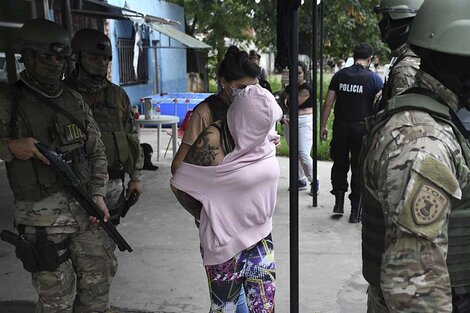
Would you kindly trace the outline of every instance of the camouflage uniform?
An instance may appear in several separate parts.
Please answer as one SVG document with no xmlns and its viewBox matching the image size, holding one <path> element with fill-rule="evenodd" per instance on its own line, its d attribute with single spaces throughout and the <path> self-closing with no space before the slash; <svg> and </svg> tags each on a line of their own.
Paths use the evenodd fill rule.
<svg viewBox="0 0 470 313">
<path fill-rule="evenodd" d="M 109 38 L 103 33 L 94 29 L 81 29 L 74 36 L 71 43 L 76 63 L 76 69 L 66 83 L 81 94 L 85 101 L 90 106 L 94 117 L 101 131 L 101 137 L 106 149 L 106 154 L 108 165 L 109 182 L 107 186 L 106 204 L 111 211 L 119 205 L 121 193 L 124 197 L 124 178 L 126 171 L 132 181 L 141 181 L 141 170 L 143 166 L 143 157 L 138 136 L 137 127 L 135 123 L 129 98 L 123 88 L 111 82 L 106 78 L 109 62 L 112 58 L 112 47 Z"/>
<path fill-rule="evenodd" d="M 377 103 L 376 112 L 384 108 L 388 100 L 394 97 L 413 85 L 420 63 L 420 59 L 408 46 L 407 41 L 411 27 L 412 22 L 424 0 L 381 0 L 379 5 L 374 8 L 375 12 L 381 14 L 382 17 L 378 24 L 381 35 L 381 40 L 388 45 L 394 58 L 382 94 L 381 100 Z"/>
<path fill-rule="evenodd" d="M 36 226 L 45 226 L 48 239 L 57 243 L 67 240 L 67 248 L 71 258 L 60 265 L 54 272 L 43 271 L 32 273 L 32 279 L 39 296 L 36 312 L 104 312 L 108 305 L 108 296 L 111 277 L 116 270 L 116 259 L 111 248 L 110 240 L 104 231 L 88 222 L 88 217 L 69 193 L 62 189 L 36 201 L 18 199 L 15 194 L 15 225 L 25 225 L 25 238 L 35 242 Z M 100 133 L 88 107 L 80 95 L 69 88 L 62 86 L 62 91 L 54 97 L 49 97 L 54 101 L 60 104 L 66 99 L 72 99 L 83 111 L 86 129 L 85 149 L 91 174 L 89 182 L 89 190 L 92 195 L 105 196 L 105 188 L 108 177 L 106 169 L 108 164 L 105 157 L 104 146 L 100 138 Z M 6 161 L 8 170 L 11 162 L 15 159 L 8 149 L 7 140 L 11 135 L 10 125 L 12 102 L 10 90 L 3 88 L 0 93 L 0 158 Z M 31 94 L 31 89 L 36 89 L 27 76 L 24 71 L 20 76 L 23 83 L 19 103 L 32 105 L 44 110 L 49 107 Z M 32 137 L 28 120 L 29 116 L 20 110 L 20 117 L 16 124 L 17 137 Z M 10 186 L 15 175 L 9 172 Z M 44 125 L 44 129 L 53 128 L 54 125 Z"/>
<path fill-rule="evenodd" d="M 83 97 L 86 103 L 91 107 L 93 114 L 97 114 L 99 105 L 107 107 L 109 113 L 118 115 L 122 123 L 124 130 L 128 135 L 133 137 L 134 141 L 138 144 L 139 140 L 137 127 L 133 116 L 132 109 L 129 98 L 123 88 L 106 80 L 104 89 L 94 92 L 89 91 L 87 87 L 78 79 L 80 78 L 75 76 L 65 81 L 68 85 L 80 93 Z M 110 178 L 106 190 L 106 203 L 109 210 L 113 210 L 119 203 L 119 199 L 125 188 L 123 184 L 124 172 L 122 166 L 114 156 L 108 156 L 108 169 L 115 172 L 122 172 L 122 178 L 114 177 L 110 172 Z M 137 156 L 134 160 L 134 169 L 128 173 L 131 180 L 141 181 L 142 177 L 141 171 L 143 164 L 143 155 L 139 148 L 139 152 Z M 112 149 L 108 148 L 115 142 L 103 139 L 107 151 Z M 100 129 L 106 126 L 101 124 L 103 117 L 100 118 L 95 115 L 96 120 Z M 123 145 L 115 149 L 129 149 L 129 145 Z M 107 103 L 108 98 L 112 98 L 114 103 Z M 116 111 L 109 111 L 114 108 Z M 132 150 L 126 153 L 132 153 Z"/>
<path fill-rule="evenodd" d="M 420 60 L 418 56 L 406 46 L 401 52 L 396 59 L 393 65 L 391 66 L 389 74 L 383 90 L 382 97 L 387 101 L 392 98 L 401 93 L 413 85 L 417 71 L 419 70 Z"/>
<path fill-rule="evenodd" d="M 469 170 L 456 133 L 450 124 L 434 118 L 428 113 L 421 110 L 402 110 L 392 115 L 385 125 L 369 135 L 368 144 L 364 153 L 363 184 L 364 209 L 363 244 L 364 275 L 369 282 L 368 312 L 452 312 L 452 299 L 449 275 L 446 264 L 448 248 L 448 225 L 452 199 L 461 199 L 464 187 L 468 184 Z M 416 77 L 416 85 L 432 91 L 443 99 L 453 111 L 458 111 L 458 97 L 426 72 L 419 71 Z M 380 240 L 380 236 L 373 236 L 376 213 L 366 208 L 375 206 L 382 208 L 384 226 L 383 235 L 383 252 L 375 257 L 368 254 L 367 246 L 371 241 Z M 435 100 L 419 98 L 423 95 L 399 95 L 390 101 L 388 106 L 393 106 L 394 101 L 403 101 L 413 105 L 412 101 L 418 99 L 429 102 Z M 377 265 L 378 280 L 372 281 L 367 274 L 374 270 Z"/>
</svg>

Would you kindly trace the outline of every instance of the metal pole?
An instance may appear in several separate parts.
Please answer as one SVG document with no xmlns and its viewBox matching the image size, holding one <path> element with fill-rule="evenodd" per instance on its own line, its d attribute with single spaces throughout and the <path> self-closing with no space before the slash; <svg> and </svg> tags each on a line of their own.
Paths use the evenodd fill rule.
<svg viewBox="0 0 470 313">
<path fill-rule="evenodd" d="M 18 77 L 16 69 L 16 58 L 14 53 L 14 49 L 12 44 L 13 42 L 13 38 L 12 29 L 6 29 L 4 30 L 5 40 L 5 52 L 6 60 L 7 78 L 9 83 L 12 84 L 18 80 Z"/>
<path fill-rule="evenodd" d="M 313 112 L 312 116 L 313 145 L 313 175 L 312 183 L 315 186 L 318 175 L 317 171 L 318 147 L 317 133 L 318 109 L 318 102 L 317 91 L 318 87 L 317 70 L 317 56 L 318 22 L 317 24 L 318 17 L 317 12 L 318 8 L 317 4 L 317 0 L 313 0 L 312 5 L 312 58 L 311 56 L 313 67 L 312 65 L 313 79 L 312 83 L 313 91 Z M 317 194 L 315 191 L 312 195 L 312 206 L 317 208 Z"/>
<path fill-rule="evenodd" d="M 12 84 L 17 81 L 18 77 L 16 69 L 16 60 L 14 48 L 13 44 L 14 34 L 13 32 L 17 33 L 15 28 L 8 28 L 2 29 L 2 32 L 0 32 L 0 40 L 4 42 L 5 60 L 6 64 L 7 78 L 9 83 Z M 4 16 L 11 16 L 14 9 L 14 5 L 9 2 L 2 4 Z M 15 23 L 7 23 L 10 24 L 17 24 Z"/>
<path fill-rule="evenodd" d="M 70 0 L 62 0 L 62 23 L 64 27 L 69 33 L 72 37 L 74 35 L 72 17 Z M 74 69 L 75 69 L 75 65 L 73 61 L 69 58 L 67 61 L 67 67 L 66 74 L 67 76 L 71 75 Z"/>
<path fill-rule="evenodd" d="M 72 37 L 74 33 L 73 30 L 72 16 L 71 11 L 71 9 L 70 0 L 61 0 L 63 1 L 62 6 L 62 23 L 65 29 L 69 32 Z"/>
<path fill-rule="evenodd" d="M 49 1 L 47 0 L 37 0 L 34 2 L 32 2 L 32 7 L 35 12 L 36 16 L 33 16 L 33 18 L 37 18 L 36 17 L 40 18 L 49 19 Z"/>
<path fill-rule="evenodd" d="M 159 93 L 159 87 L 158 68 L 158 64 L 157 53 L 157 49 L 155 48 L 153 49 L 154 67 L 154 83 L 153 94 L 155 94 Z"/>
<path fill-rule="evenodd" d="M 323 79 L 324 81 L 323 75 L 324 67 L 323 69 L 324 61 L 324 3 L 323 0 L 320 4 L 320 104 L 320 109 L 319 111 L 321 112 L 323 104 L 323 97 L 324 93 L 323 86 Z"/>
<path fill-rule="evenodd" d="M 299 17 L 298 8 L 294 8 L 291 13 L 290 46 L 289 53 L 290 57 L 289 78 L 289 84 L 290 88 L 289 97 L 289 156 L 289 165 L 290 169 L 289 178 L 289 201 L 290 209 L 289 213 L 290 223 L 290 313 L 299 313 L 299 217 L 298 184 L 298 88 L 298 67 Z"/>
</svg>

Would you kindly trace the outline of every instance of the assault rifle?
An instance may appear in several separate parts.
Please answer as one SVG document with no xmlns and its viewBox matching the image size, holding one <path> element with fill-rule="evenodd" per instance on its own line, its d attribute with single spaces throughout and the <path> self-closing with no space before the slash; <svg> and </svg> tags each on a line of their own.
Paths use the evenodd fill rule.
<svg viewBox="0 0 470 313">
<path fill-rule="evenodd" d="M 117 230 L 111 220 L 104 222 L 104 214 L 100 208 L 95 203 L 76 175 L 60 156 L 54 151 L 39 143 L 35 143 L 37 149 L 50 161 L 50 165 L 54 171 L 63 181 L 76 200 L 87 213 L 90 216 L 96 217 L 99 221 L 99 225 L 104 229 L 115 243 L 120 251 L 127 251 L 132 252 L 132 248 L 130 246 Z"/>
</svg>

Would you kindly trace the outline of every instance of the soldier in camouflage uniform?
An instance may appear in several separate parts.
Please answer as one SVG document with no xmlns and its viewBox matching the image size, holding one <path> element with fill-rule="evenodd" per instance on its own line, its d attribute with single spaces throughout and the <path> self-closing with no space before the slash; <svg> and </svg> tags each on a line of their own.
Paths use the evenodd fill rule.
<svg viewBox="0 0 470 313">
<path fill-rule="evenodd" d="M 362 174 L 363 182 L 363 275 L 369 283 L 368 312 L 453 312 L 452 297 L 454 292 L 454 312 L 470 312 L 464 305 L 470 282 L 468 250 L 470 189 L 469 181 L 470 147 L 465 136 L 465 130 L 454 113 L 463 106 L 470 107 L 470 41 L 462 40 L 462 36 L 470 31 L 470 2 L 466 0 L 428 0 L 423 3 L 413 23 L 409 37 L 410 47 L 421 57 L 421 64 L 414 87 L 389 101 L 385 109 L 372 120 L 367 121 L 369 132 L 363 151 L 364 158 Z"/>
<path fill-rule="evenodd" d="M 378 104 L 385 104 L 388 100 L 412 86 L 414 82 L 416 74 L 419 68 L 420 60 L 418 56 L 408 47 L 407 40 L 411 24 L 417 12 L 424 0 L 382 0 L 380 4 L 375 9 L 375 13 L 382 13 L 382 18 L 379 23 L 382 41 L 388 45 L 391 51 L 393 57 L 388 76 L 382 92 L 382 97 Z M 382 109 L 379 106 L 378 110 Z"/>
<path fill-rule="evenodd" d="M 105 146 L 108 166 L 109 181 L 107 185 L 106 204 L 112 213 L 127 195 L 128 198 L 134 191 L 138 197 L 143 191 L 141 170 L 143 163 L 143 158 L 140 148 L 139 139 L 130 101 L 124 89 L 111 82 L 106 78 L 108 66 L 112 56 L 111 42 L 105 34 L 93 29 L 81 29 L 74 36 L 72 40 L 72 49 L 76 63 L 76 68 L 66 83 L 81 94 L 92 111 L 101 132 L 101 138 Z M 130 176 L 126 196 L 124 186 L 125 172 Z"/>
<path fill-rule="evenodd" d="M 41 265 L 32 274 L 32 280 L 39 296 L 36 312 L 74 312 L 101 313 L 107 310 L 110 283 L 116 264 L 109 237 L 103 230 L 92 224 L 85 212 L 65 189 L 63 184 L 48 165 L 48 160 L 36 149 L 34 142 L 39 142 L 58 151 L 87 186 L 92 197 L 108 219 L 109 213 L 104 200 L 106 183 L 108 179 L 106 158 L 98 127 L 92 117 L 91 112 L 79 94 L 61 84 L 65 66 L 65 60 L 70 54 L 70 37 L 67 31 L 53 22 L 41 18 L 25 22 L 19 33 L 19 42 L 25 69 L 20 75 L 20 80 L 13 86 L 1 86 L 0 91 L 0 158 L 6 161 L 9 183 L 15 198 L 15 223 L 26 240 L 37 247 L 49 247 L 48 252 L 42 252 L 36 257 L 53 259 L 54 266 L 47 267 Z M 17 256 L 21 257 L 17 248 Z"/>
</svg>

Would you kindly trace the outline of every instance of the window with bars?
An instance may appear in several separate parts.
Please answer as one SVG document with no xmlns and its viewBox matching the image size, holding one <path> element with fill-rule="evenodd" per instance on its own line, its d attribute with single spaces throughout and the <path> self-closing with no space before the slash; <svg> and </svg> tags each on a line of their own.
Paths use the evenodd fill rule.
<svg viewBox="0 0 470 313">
<path fill-rule="evenodd" d="M 136 77 L 133 64 L 134 54 L 134 40 L 121 38 L 118 41 L 119 72 L 119 79 L 121 85 L 137 84 L 143 84 L 147 83 L 148 79 L 148 49 L 146 48 L 148 44 L 146 40 L 143 40 L 143 45 L 144 49 L 140 51 L 138 60 L 137 73 Z"/>
</svg>

